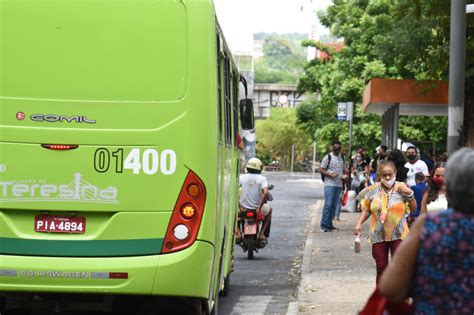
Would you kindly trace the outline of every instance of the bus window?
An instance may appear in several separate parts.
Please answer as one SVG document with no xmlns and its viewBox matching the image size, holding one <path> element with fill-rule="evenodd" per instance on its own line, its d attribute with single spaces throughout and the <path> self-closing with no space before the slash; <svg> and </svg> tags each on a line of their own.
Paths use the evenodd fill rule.
<svg viewBox="0 0 474 315">
<path fill-rule="evenodd" d="M 238 117 L 238 84 L 239 84 L 238 80 L 236 76 L 234 76 L 232 81 L 233 85 L 233 102 L 232 106 L 233 110 L 233 132 L 234 144 L 236 148 L 238 146 L 237 141 L 237 135 L 239 130 Z"/>
<path fill-rule="evenodd" d="M 223 130 L 222 123 L 222 70 L 222 59 L 220 51 L 220 38 L 219 34 L 216 34 L 217 52 L 217 77 L 218 99 L 218 103 L 217 101 L 218 109 L 218 131 L 219 143 L 222 143 L 222 128 Z"/>
<path fill-rule="evenodd" d="M 232 129 L 231 106 L 231 84 L 230 65 L 230 61 L 226 54 L 224 69 L 224 85 L 225 83 L 224 92 L 224 102 L 225 110 L 224 108 L 225 118 L 225 138 L 227 147 L 232 145 Z"/>
</svg>

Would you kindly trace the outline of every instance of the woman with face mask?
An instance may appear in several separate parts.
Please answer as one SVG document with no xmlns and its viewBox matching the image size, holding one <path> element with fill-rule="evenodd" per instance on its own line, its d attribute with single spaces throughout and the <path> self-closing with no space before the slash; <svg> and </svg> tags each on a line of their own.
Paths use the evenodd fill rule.
<svg viewBox="0 0 474 315">
<path fill-rule="evenodd" d="M 361 225 L 371 216 L 369 239 L 372 244 L 372 255 L 375 260 L 377 275 L 376 282 L 378 283 L 380 276 L 388 264 L 389 251 L 393 257 L 393 255 L 400 242 L 407 236 L 408 232 L 407 218 L 410 212 L 416 211 L 416 203 L 413 192 L 405 183 L 396 181 L 396 167 L 391 161 L 382 161 L 378 167 L 378 177 L 381 181 L 362 190 L 357 197 L 361 204 L 362 212 L 359 219 L 354 228 L 354 234 L 359 235 L 361 231 Z M 409 209 L 405 206 L 408 202 Z"/>
<path fill-rule="evenodd" d="M 445 162 L 438 162 L 435 166 L 431 174 L 431 178 L 429 187 L 423 195 L 421 206 L 421 212 L 424 213 L 432 211 L 436 211 L 445 210 L 448 208 L 448 204 L 446 196 L 446 190 L 444 184 Z"/>
<path fill-rule="evenodd" d="M 392 261 L 381 278 L 379 288 L 380 294 L 391 302 L 400 302 L 411 296 L 413 302 L 411 314 L 463 314 L 470 315 L 474 314 L 474 150 L 470 148 L 463 148 L 453 153 L 446 164 L 446 173 L 444 177 L 444 185 L 450 208 L 446 210 L 422 215 L 416 220 L 407 238 L 398 249 Z"/>
<path fill-rule="evenodd" d="M 357 194 L 364 188 L 367 186 L 369 170 L 369 167 L 366 162 L 363 154 L 360 149 L 356 154 L 354 163 L 352 167 L 352 187 Z"/>
</svg>

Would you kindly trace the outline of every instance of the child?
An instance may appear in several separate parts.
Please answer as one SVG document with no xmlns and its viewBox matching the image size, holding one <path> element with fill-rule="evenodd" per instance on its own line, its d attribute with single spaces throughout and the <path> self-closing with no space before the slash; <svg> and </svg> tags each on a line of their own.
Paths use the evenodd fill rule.
<svg viewBox="0 0 474 315">
<path fill-rule="evenodd" d="M 409 187 L 413 190 L 415 199 L 417 204 L 416 212 L 411 214 L 410 217 L 411 225 L 419 215 L 420 213 L 420 209 L 424 191 L 426 190 L 427 186 L 425 182 L 425 177 L 423 173 L 419 172 L 415 174 L 415 179 L 416 185 Z"/>
</svg>

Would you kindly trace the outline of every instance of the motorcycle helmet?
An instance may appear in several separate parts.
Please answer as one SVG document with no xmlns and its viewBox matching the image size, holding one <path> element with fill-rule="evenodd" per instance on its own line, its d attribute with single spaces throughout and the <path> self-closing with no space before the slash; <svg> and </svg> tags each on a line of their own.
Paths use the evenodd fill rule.
<svg viewBox="0 0 474 315">
<path fill-rule="evenodd" d="M 250 169 L 258 171 L 262 171 L 262 162 L 257 158 L 252 158 L 248 160 L 246 167 L 248 169 Z"/>
</svg>

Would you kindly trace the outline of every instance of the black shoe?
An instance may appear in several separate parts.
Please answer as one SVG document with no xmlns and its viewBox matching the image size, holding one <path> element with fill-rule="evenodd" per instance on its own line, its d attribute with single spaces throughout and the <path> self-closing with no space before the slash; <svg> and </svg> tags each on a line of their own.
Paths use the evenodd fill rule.
<svg viewBox="0 0 474 315">
<path fill-rule="evenodd" d="M 336 232 L 341 231 L 339 229 L 335 227 L 332 227 L 328 230 L 331 232 Z"/>
<path fill-rule="evenodd" d="M 324 228 L 320 228 L 320 232 L 330 232 L 330 229 Z"/>
</svg>

